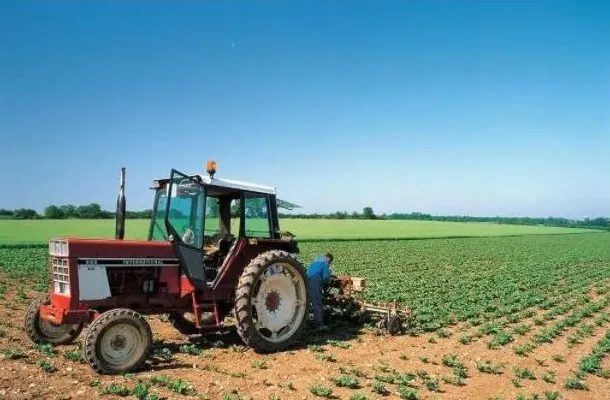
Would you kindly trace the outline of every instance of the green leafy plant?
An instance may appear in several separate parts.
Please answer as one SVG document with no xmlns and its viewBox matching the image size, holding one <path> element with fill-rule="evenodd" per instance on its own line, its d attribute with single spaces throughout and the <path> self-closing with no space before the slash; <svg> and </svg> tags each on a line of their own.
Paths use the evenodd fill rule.
<svg viewBox="0 0 610 400">
<path fill-rule="evenodd" d="M 317 354 L 316 355 L 316 359 L 320 361 L 332 362 L 336 362 L 337 361 L 336 356 L 335 356 L 331 354 L 325 354 L 319 353 Z"/>
<path fill-rule="evenodd" d="M 374 392 L 381 395 L 385 395 L 389 394 L 389 392 L 383 382 L 376 380 L 373 384 L 372 388 L 373 392 Z"/>
<path fill-rule="evenodd" d="M 322 385 L 316 385 L 309 388 L 311 393 L 315 396 L 320 397 L 330 398 L 331 397 L 333 393 L 332 389 Z"/>
<path fill-rule="evenodd" d="M 468 344 L 472 342 L 474 336 L 465 334 L 466 335 L 461 335 L 458 340 L 459 340 L 460 343 L 464 344 Z"/>
<path fill-rule="evenodd" d="M 487 342 L 487 347 L 491 349 L 495 349 L 505 345 L 512 342 L 514 340 L 513 336 L 509 332 L 503 331 L 498 331 L 494 336 L 491 341 Z"/>
<path fill-rule="evenodd" d="M 531 329 L 531 326 L 527 324 L 522 324 L 514 327 L 513 330 L 514 333 L 520 335 L 524 335 L 528 333 Z"/>
<path fill-rule="evenodd" d="M 544 395 L 545 400 L 560 400 L 562 397 L 560 392 L 556 391 L 546 391 L 545 390 Z"/>
<path fill-rule="evenodd" d="M 367 376 L 366 374 L 361 368 L 353 366 L 350 367 L 340 366 L 339 369 L 342 374 L 351 375 L 362 378 L 366 378 Z"/>
<path fill-rule="evenodd" d="M 57 370 L 53 365 L 48 358 L 46 359 L 42 359 L 37 362 L 37 366 L 44 371 L 48 373 L 51 373 L 57 371 Z"/>
<path fill-rule="evenodd" d="M 451 331 L 445 328 L 442 328 L 438 330 L 437 333 L 440 338 L 448 338 L 453 335 L 452 334 Z"/>
<path fill-rule="evenodd" d="M 63 353 L 63 357 L 68 360 L 73 361 L 79 362 L 83 361 L 82 357 L 81 356 L 77 351 L 71 350 L 69 351 L 64 351 Z"/>
<path fill-rule="evenodd" d="M 191 395 L 196 393 L 196 391 L 188 381 L 179 378 L 173 379 L 165 375 L 158 375 L 151 378 L 150 382 L 157 385 L 164 387 L 176 393 L 184 395 Z"/>
<path fill-rule="evenodd" d="M 514 373 L 517 378 L 522 379 L 534 380 L 536 379 L 533 372 L 530 369 L 526 368 L 520 368 L 516 366 L 513 369 Z"/>
<path fill-rule="evenodd" d="M 556 379 L 556 374 L 554 371 L 548 370 L 542 375 L 541 379 L 546 382 L 549 383 L 555 383 Z"/>
<path fill-rule="evenodd" d="M 424 380 L 424 384 L 426 388 L 430 391 L 435 392 L 439 392 L 440 390 L 440 384 L 438 379 L 434 378 L 429 378 Z"/>
<path fill-rule="evenodd" d="M 4 350 L 0 351 L 0 353 L 3 357 L 7 359 L 14 360 L 25 358 L 27 357 L 23 350 L 16 348 L 17 349 Z"/>
<path fill-rule="evenodd" d="M 560 354 L 556 354 L 552 356 L 553 360 L 560 363 L 566 362 L 565 361 L 564 357 Z"/>
<path fill-rule="evenodd" d="M 343 376 L 335 377 L 331 378 L 331 380 L 336 386 L 349 388 L 351 389 L 355 389 L 359 388 L 359 384 L 356 378 L 353 377 L 348 375 L 341 375 Z"/>
<path fill-rule="evenodd" d="M 353 346 L 349 343 L 344 341 L 331 340 L 327 340 L 327 343 L 334 347 L 345 349 L 351 348 Z"/>
<path fill-rule="evenodd" d="M 48 357 L 53 357 L 55 356 L 57 352 L 53 347 L 51 344 L 38 344 L 37 347 L 38 351 Z"/>
<path fill-rule="evenodd" d="M 565 381 L 564 386 L 569 389 L 580 390 L 589 390 L 588 385 L 582 379 L 575 375 L 572 375 L 567 377 Z"/>
<path fill-rule="evenodd" d="M 495 364 L 490 361 L 483 361 L 485 362 L 481 362 L 477 363 L 477 368 L 479 372 L 498 375 L 503 373 L 503 368 L 504 368 L 502 364 Z"/>
<path fill-rule="evenodd" d="M 199 348 L 194 344 L 184 344 L 179 347 L 179 350 L 181 353 L 199 356 L 203 354 L 203 350 Z"/>
<path fill-rule="evenodd" d="M 268 369 L 268 367 L 267 363 L 263 360 L 254 360 L 251 364 L 252 368 L 259 369 Z"/>
<path fill-rule="evenodd" d="M 111 384 L 106 386 L 101 387 L 99 391 L 100 395 L 113 395 L 123 397 L 129 396 L 130 395 L 130 391 L 126 386 L 114 383 Z"/>
<path fill-rule="evenodd" d="M 320 345 L 312 344 L 313 345 L 308 345 L 308 350 L 312 351 L 313 352 L 324 352 L 326 351 L 324 347 Z"/>
<path fill-rule="evenodd" d="M 399 396 L 401 399 L 412 400 L 417 400 L 420 398 L 419 397 L 417 389 L 409 387 L 403 386 L 399 386 L 398 389 Z"/>
</svg>

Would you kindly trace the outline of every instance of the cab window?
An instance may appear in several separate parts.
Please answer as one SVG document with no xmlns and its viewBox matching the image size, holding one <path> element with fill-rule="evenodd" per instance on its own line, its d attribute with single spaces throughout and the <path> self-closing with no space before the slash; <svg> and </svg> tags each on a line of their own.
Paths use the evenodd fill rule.
<svg viewBox="0 0 610 400">
<path fill-rule="evenodd" d="M 245 229 L 245 234 L 247 237 L 262 238 L 271 238 L 271 232 L 269 219 L 268 196 L 263 194 L 245 194 L 244 199 Z"/>
<path fill-rule="evenodd" d="M 218 234 L 220 230 L 220 224 L 219 219 L 220 213 L 219 202 L 218 198 L 214 197 L 207 197 L 206 202 L 205 227 L 204 236 L 212 236 Z"/>
</svg>

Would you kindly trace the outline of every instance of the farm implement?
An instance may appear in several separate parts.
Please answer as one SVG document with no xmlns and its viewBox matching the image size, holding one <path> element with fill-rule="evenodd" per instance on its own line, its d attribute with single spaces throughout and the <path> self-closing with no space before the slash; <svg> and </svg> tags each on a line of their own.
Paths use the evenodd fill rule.
<svg viewBox="0 0 610 400">
<path fill-rule="evenodd" d="M 366 281 L 362 278 L 343 275 L 341 276 L 332 276 L 330 281 L 325 289 L 325 304 L 330 307 L 334 307 L 340 311 L 344 317 L 352 318 L 356 318 L 361 322 L 376 320 L 378 328 L 387 330 L 388 334 L 395 335 L 403 332 L 407 329 L 412 316 L 411 310 L 407 307 L 399 305 L 395 300 L 391 302 L 375 304 L 364 301 L 364 294 L 366 287 Z"/>
</svg>

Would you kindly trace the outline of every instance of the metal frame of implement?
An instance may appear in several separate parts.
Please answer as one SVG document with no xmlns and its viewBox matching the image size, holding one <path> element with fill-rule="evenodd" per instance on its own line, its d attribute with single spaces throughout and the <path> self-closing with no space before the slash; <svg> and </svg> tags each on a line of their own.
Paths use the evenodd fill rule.
<svg viewBox="0 0 610 400">
<path fill-rule="evenodd" d="M 406 306 L 401 307 L 396 300 L 386 303 L 380 303 L 374 304 L 363 301 L 363 294 L 366 288 L 366 284 L 364 278 L 343 275 L 341 276 L 333 276 L 328 288 L 335 288 L 339 289 L 339 293 L 334 295 L 330 295 L 330 303 L 347 311 L 360 311 L 367 315 L 376 314 L 382 316 L 377 325 L 381 329 L 385 329 L 392 335 L 399 333 L 406 329 L 412 316 L 412 311 Z"/>
</svg>

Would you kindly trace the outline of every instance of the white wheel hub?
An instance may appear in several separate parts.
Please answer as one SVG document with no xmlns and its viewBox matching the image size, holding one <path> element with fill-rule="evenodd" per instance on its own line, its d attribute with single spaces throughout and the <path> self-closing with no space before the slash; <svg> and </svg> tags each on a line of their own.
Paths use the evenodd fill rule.
<svg viewBox="0 0 610 400">
<path fill-rule="evenodd" d="M 290 337 L 300 325 L 305 315 L 305 308 L 306 290 L 305 283 L 293 266 L 286 264 L 273 264 L 259 278 L 260 286 L 253 296 L 252 304 L 256 312 L 256 327 L 269 341 L 278 342 Z"/>
<path fill-rule="evenodd" d="M 128 362 L 135 356 L 137 351 L 141 346 L 142 342 L 142 338 L 138 329 L 131 325 L 125 324 L 117 324 L 109 328 L 104 334 L 100 342 L 100 354 L 104 361 L 112 365 L 122 365 Z"/>
</svg>

